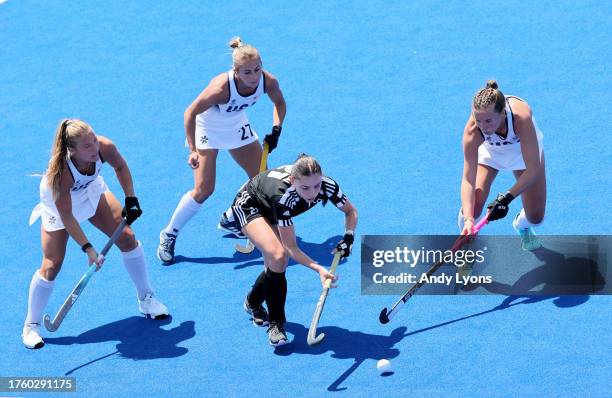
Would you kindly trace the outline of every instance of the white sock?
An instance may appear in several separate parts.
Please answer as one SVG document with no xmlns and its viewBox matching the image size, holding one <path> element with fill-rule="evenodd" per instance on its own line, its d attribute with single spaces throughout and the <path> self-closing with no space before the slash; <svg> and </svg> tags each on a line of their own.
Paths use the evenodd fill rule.
<svg viewBox="0 0 612 398">
<path fill-rule="evenodd" d="M 458 215 L 458 220 L 459 232 L 461 233 L 463 230 L 465 222 L 462 210 L 462 208 L 460 208 Z"/>
<path fill-rule="evenodd" d="M 139 241 L 136 248 L 128 252 L 121 252 L 124 265 L 136 287 L 138 296 L 140 300 L 144 299 L 147 293 L 153 294 L 153 290 L 150 284 L 144 251 Z"/>
<path fill-rule="evenodd" d="M 25 324 L 34 323 L 41 324 L 44 309 L 48 302 L 54 287 L 54 281 L 49 281 L 45 279 L 40 275 L 38 269 L 33 275 L 29 289 L 28 311 Z"/>
<path fill-rule="evenodd" d="M 196 214 L 202 205 L 203 204 L 199 203 L 192 197 L 190 192 L 183 195 L 176 208 L 167 227 L 164 230 L 164 232 L 174 234 L 176 235 L 181 228 Z"/>
<path fill-rule="evenodd" d="M 542 222 L 536 224 L 529 222 L 527 218 L 525 213 L 524 208 L 522 208 L 518 215 L 517 215 L 513 221 L 513 225 L 515 229 L 526 229 L 530 227 L 534 227 L 538 226 L 542 224 Z"/>
</svg>

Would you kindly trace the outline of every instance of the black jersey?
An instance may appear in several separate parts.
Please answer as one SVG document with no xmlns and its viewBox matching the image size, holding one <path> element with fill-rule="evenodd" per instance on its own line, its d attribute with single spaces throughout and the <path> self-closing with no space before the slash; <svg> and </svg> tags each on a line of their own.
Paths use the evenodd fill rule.
<svg viewBox="0 0 612 398">
<path fill-rule="evenodd" d="M 338 184 L 332 179 L 326 176 L 323 176 L 320 190 L 315 200 L 310 204 L 298 195 L 297 191 L 291 185 L 289 181 L 292 166 L 288 165 L 263 172 L 251 179 L 247 186 L 248 193 L 257 203 L 262 215 L 268 219 L 273 225 L 277 224 L 281 226 L 289 226 L 293 224 L 292 217 L 296 216 L 314 207 L 317 203 L 331 201 L 336 207 L 340 208 L 347 202 L 347 197 L 343 193 Z"/>
</svg>

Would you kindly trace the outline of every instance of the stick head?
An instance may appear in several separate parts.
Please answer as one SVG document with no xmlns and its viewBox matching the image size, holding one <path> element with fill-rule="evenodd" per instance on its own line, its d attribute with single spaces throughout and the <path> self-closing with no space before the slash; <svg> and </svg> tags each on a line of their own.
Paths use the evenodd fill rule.
<svg viewBox="0 0 612 398">
<path fill-rule="evenodd" d="M 318 344 L 324 339 L 325 335 L 325 333 L 322 333 L 315 337 L 314 337 L 309 334 L 307 338 L 307 342 L 309 346 L 313 346 Z"/>
<path fill-rule="evenodd" d="M 381 324 L 385 324 L 389 323 L 390 320 L 388 316 L 387 310 L 386 306 L 381 312 L 379 316 L 379 320 Z"/>
<path fill-rule="evenodd" d="M 241 246 L 240 244 L 236 244 L 235 246 L 235 250 L 241 253 L 246 254 L 252 253 L 254 251 L 255 247 L 249 240 L 246 246 Z"/>
<path fill-rule="evenodd" d="M 53 332 L 57 330 L 57 327 L 52 324 L 50 316 L 49 314 L 45 314 L 43 318 L 45 327 L 48 331 Z"/>
</svg>

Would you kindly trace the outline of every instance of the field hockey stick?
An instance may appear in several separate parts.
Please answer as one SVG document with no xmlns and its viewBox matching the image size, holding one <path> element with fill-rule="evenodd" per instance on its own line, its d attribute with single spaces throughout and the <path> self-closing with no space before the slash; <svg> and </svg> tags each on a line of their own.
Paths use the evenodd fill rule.
<svg viewBox="0 0 612 398">
<path fill-rule="evenodd" d="M 422 278 L 405 293 L 393 306 L 389 312 L 386 307 L 380 312 L 379 319 L 380 323 L 385 324 L 389 322 L 392 318 L 407 301 L 424 285 L 431 275 L 435 273 L 445 262 L 443 259 L 431 267 L 425 274 L 427 278 Z M 470 235 L 462 235 L 456 239 L 450 250 L 453 253 L 459 249 L 466 241 L 470 239 Z M 473 227 L 473 235 L 476 235 L 483 226 L 488 223 L 488 213 Z"/>
<path fill-rule="evenodd" d="M 269 146 L 267 142 L 264 142 L 263 150 L 261 160 L 259 171 L 260 173 L 266 170 L 267 163 L 267 159 L 269 152 Z M 255 247 L 251 241 L 248 238 L 246 246 L 243 246 L 239 244 L 235 244 L 235 250 L 241 253 L 247 254 L 252 253 Z"/>
<path fill-rule="evenodd" d="M 48 331 L 53 332 L 57 330 L 68 313 L 86 286 L 92 276 L 96 270 L 96 265 L 94 262 L 89 268 L 85 274 L 81 278 L 62 305 L 52 322 L 49 314 L 44 314 L 44 325 Z M 127 220 L 123 219 L 110 238 L 98 256 L 98 261 L 102 260 L 121 234 L 124 228 L 127 224 Z"/>
<path fill-rule="evenodd" d="M 316 335 L 318 323 L 322 313 L 324 306 L 332 281 L 331 279 L 326 279 L 324 285 L 324 286 L 316 307 L 311 324 L 308 331 L 307 340 L 308 345 L 311 346 L 318 344 L 325 338 L 325 334 L 323 333 Z M 334 274 L 344 251 L 339 251 L 335 253 L 329 273 Z"/>
</svg>

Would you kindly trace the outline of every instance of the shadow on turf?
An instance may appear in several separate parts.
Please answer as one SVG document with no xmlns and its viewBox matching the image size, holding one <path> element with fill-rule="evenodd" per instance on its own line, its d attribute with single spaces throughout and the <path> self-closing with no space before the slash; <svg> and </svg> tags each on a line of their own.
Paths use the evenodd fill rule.
<svg viewBox="0 0 612 398">
<path fill-rule="evenodd" d="M 395 328 L 389 336 L 367 334 L 336 327 L 321 327 L 318 332 L 323 332 L 327 335 L 320 345 L 310 348 L 306 343 L 308 329 L 300 324 L 290 322 L 286 323 L 286 331 L 294 335 L 293 343 L 276 349 L 275 354 L 282 356 L 297 354 L 320 355 L 332 350 L 332 357 L 340 359 L 353 359 L 354 363 L 327 388 L 328 391 L 341 391 L 347 389 L 338 387 L 367 359 L 378 360 L 384 358 L 392 359 L 399 355 L 399 350 L 393 347 L 406 337 L 432 330 L 459 322 L 510 308 L 517 305 L 539 303 L 550 299 L 557 308 L 569 308 L 584 304 L 590 299 L 588 293 L 601 290 L 605 283 L 596 263 L 573 257 L 567 258 L 561 254 L 549 249 L 541 248 L 532 253 L 545 264 L 521 276 L 513 286 L 498 284 L 489 291 L 500 294 L 515 291 L 527 291 L 540 286 L 539 295 L 509 295 L 498 305 L 491 309 L 410 332 L 404 327 Z M 570 284 L 574 295 L 556 295 L 546 294 L 564 283 Z"/>
<path fill-rule="evenodd" d="M 468 291 L 480 286 L 492 293 L 510 296 L 545 296 L 549 298 L 553 296 L 565 297 L 570 296 L 586 296 L 600 292 L 605 293 L 611 293 L 611 287 L 602 274 L 598 262 L 584 256 L 568 256 L 545 247 L 542 247 L 531 252 L 536 258 L 544 263 L 523 274 L 511 285 L 494 281 L 490 283 L 470 283 L 462 289 Z"/>
<path fill-rule="evenodd" d="M 286 323 L 286 331 L 294 335 L 292 343 L 275 349 L 274 354 L 282 356 L 288 356 L 294 354 L 320 355 L 332 351 L 332 357 L 340 359 L 353 359 L 354 363 L 334 381 L 328 386 L 327 391 L 344 391 L 345 387 L 338 387 L 367 359 L 377 360 L 384 358 L 391 359 L 398 357 L 401 351 L 393 346 L 398 344 L 403 338 L 429 331 L 452 324 L 498 311 L 507 309 L 517 305 L 538 303 L 547 300 L 552 300 L 553 304 L 560 308 L 569 308 L 583 304 L 589 300 L 589 295 L 576 295 L 572 296 L 508 296 L 498 305 L 491 309 L 417 330 L 408 332 L 406 327 L 399 327 L 393 330 L 389 336 L 368 334 L 336 327 L 322 327 L 318 329 L 318 333 L 325 332 L 325 339 L 317 346 L 311 347 L 306 344 L 308 329 L 302 325 L 291 322 Z"/>
<path fill-rule="evenodd" d="M 327 391 L 342 391 L 347 389 L 338 387 L 345 380 L 366 360 L 371 359 L 377 361 L 383 358 L 392 359 L 400 355 L 399 349 L 393 347 L 408 335 L 406 327 L 399 327 L 393 330 L 389 336 L 369 334 L 333 326 L 322 327 L 318 329 L 318 333 L 325 332 L 325 338 L 319 345 L 311 347 L 306 344 L 308 330 L 305 326 L 292 322 L 286 322 L 286 331 L 293 335 L 293 343 L 276 348 L 274 354 L 281 356 L 288 356 L 294 354 L 320 355 L 332 351 L 332 357 L 339 359 L 353 359 L 354 363 L 341 375 L 327 387 Z"/>
<path fill-rule="evenodd" d="M 438 328 L 506 309 L 523 304 L 534 304 L 549 300 L 558 308 L 572 308 L 586 303 L 590 298 L 589 294 L 594 292 L 601 291 L 605 284 L 597 263 L 588 259 L 572 257 L 567 257 L 555 251 L 543 247 L 532 252 L 544 264 L 520 276 L 513 285 L 497 283 L 481 285 L 492 293 L 499 294 L 507 296 L 500 304 L 488 310 L 448 321 L 407 333 L 408 336 L 430 331 Z M 574 294 L 559 295 L 559 286 L 568 288 Z M 467 288 L 473 288 L 479 284 L 469 284 Z M 512 294 L 519 291 L 529 294 Z M 530 295 L 533 289 L 539 288 Z"/>
<path fill-rule="evenodd" d="M 243 269 L 252 266 L 263 266 L 263 260 L 260 253 L 257 249 L 249 254 L 245 254 L 234 251 L 234 245 L 232 242 L 227 249 L 232 251 L 232 257 L 188 257 L 180 255 L 175 256 L 174 265 L 182 263 L 217 264 L 240 263 L 234 266 L 234 269 Z M 328 238 L 324 243 L 317 243 L 305 242 L 299 237 L 297 237 L 298 246 L 308 255 L 316 261 L 322 264 L 330 264 L 332 257 L 331 252 L 342 237 L 338 235 Z M 234 239 L 234 241 L 244 244 L 245 240 Z M 290 259 L 289 266 L 296 264 L 293 260 Z M 229 234 L 224 236 L 230 238 L 234 236 Z"/>
<path fill-rule="evenodd" d="M 134 316 L 89 330 L 77 336 L 71 336 L 52 338 L 45 338 L 45 343 L 51 345 L 92 344 L 111 341 L 120 341 L 116 346 L 116 351 L 82 364 L 68 371 L 66 375 L 73 373 L 77 370 L 106 358 L 117 354 L 121 357 L 137 360 L 146 360 L 162 358 L 175 358 L 186 354 L 189 349 L 177 345 L 195 336 L 195 321 L 187 321 L 169 330 L 161 328 L 172 323 L 172 316 L 162 320 L 153 320 L 142 317 Z"/>
</svg>

